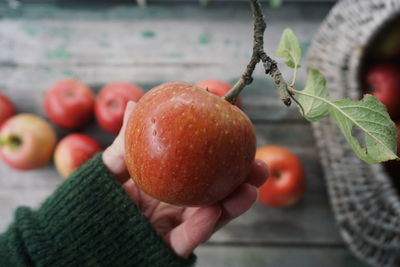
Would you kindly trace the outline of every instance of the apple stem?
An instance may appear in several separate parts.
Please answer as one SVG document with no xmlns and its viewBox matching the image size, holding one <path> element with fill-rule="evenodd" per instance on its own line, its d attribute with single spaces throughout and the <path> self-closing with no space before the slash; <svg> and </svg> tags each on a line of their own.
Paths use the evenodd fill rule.
<svg viewBox="0 0 400 267">
<path fill-rule="evenodd" d="M 1 137 L 0 138 L 0 147 L 3 147 L 7 146 L 11 148 L 17 148 L 21 145 L 22 141 L 21 140 L 18 136 L 14 135 L 7 135 L 9 136 Z"/>
<path fill-rule="evenodd" d="M 232 104 L 235 104 L 238 96 L 239 96 L 240 93 L 244 88 L 247 84 L 245 80 L 242 78 L 240 78 L 236 83 L 225 96 L 224 99 Z"/>
<path fill-rule="evenodd" d="M 259 0 L 249 0 L 253 15 L 254 29 L 253 40 L 254 38 L 253 47 L 253 52 L 250 61 L 241 77 L 225 96 L 225 100 L 233 104 L 235 103 L 238 96 L 245 86 L 251 84 L 253 80 L 252 75 L 257 64 L 262 60 L 266 75 L 267 73 L 272 77 L 280 94 L 281 99 L 286 106 L 290 106 L 293 97 L 289 90 L 290 87 L 282 75 L 275 61 L 268 56 L 264 50 L 264 33 L 267 26 L 264 17 L 261 4 L 260 4 Z"/>
</svg>

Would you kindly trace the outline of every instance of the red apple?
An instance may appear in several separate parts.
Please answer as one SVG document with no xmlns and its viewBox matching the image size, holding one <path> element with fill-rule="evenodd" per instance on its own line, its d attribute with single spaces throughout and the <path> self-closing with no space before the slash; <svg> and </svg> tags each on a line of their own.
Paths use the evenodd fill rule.
<svg viewBox="0 0 400 267">
<path fill-rule="evenodd" d="M 44 103 L 44 110 L 49 119 L 61 127 L 72 130 L 83 126 L 92 116 L 94 105 L 94 97 L 92 91 L 87 87 L 78 81 L 71 79 L 65 79 L 54 84 L 48 91 L 45 96 Z"/>
<path fill-rule="evenodd" d="M 223 81 L 212 79 L 207 79 L 199 82 L 196 85 L 204 89 L 205 89 L 214 94 L 221 97 L 225 96 L 232 87 L 231 85 Z M 242 107 L 242 106 L 240 97 L 238 97 L 236 103 L 234 104 L 240 108 Z"/>
<path fill-rule="evenodd" d="M 372 67 L 369 71 L 367 75 L 367 82 L 370 87 L 368 91 L 387 107 L 388 112 L 392 119 L 397 119 L 400 115 L 400 71 L 394 65 L 386 64 L 381 64 Z"/>
<path fill-rule="evenodd" d="M 86 135 L 82 134 L 69 134 L 60 141 L 57 146 L 55 150 L 54 156 L 54 160 L 56 168 L 60 175 L 65 178 L 69 177 L 74 171 L 82 165 L 94 155 L 101 151 L 101 147 L 97 142 L 97 141 Z"/>
<path fill-rule="evenodd" d="M 8 97 L 3 94 L 0 93 L 0 126 L 9 118 L 15 114 L 15 108 L 12 102 Z"/>
<path fill-rule="evenodd" d="M 48 164 L 51 159 L 56 141 L 56 134 L 52 127 L 44 119 L 32 114 L 19 114 L 8 119 L 3 125 L 0 131 L 0 157 L 10 166 L 16 169 L 25 170 L 40 168 Z"/>
<path fill-rule="evenodd" d="M 241 110 L 224 99 L 190 84 L 180 82 L 164 83 L 153 89 L 138 102 L 135 112 L 129 117 L 125 137 L 126 165 L 131 176 L 139 187 L 150 195 L 162 201 L 176 205 L 185 206 L 199 206 L 212 204 L 224 198 L 234 190 L 244 181 L 249 171 L 250 166 L 254 159 L 256 138 L 251 122 Z"/>
<path fill-rule="evenodd" d="M 128 101 L 133 101 L 137 102 L 144 94 L 143 90 L 135 84 L 126 83 L 122 82 L 117 82 L 108 85 L 102 89 L 96 101 L 95 108 L 95 114 L 98 122 L 103 129 L 107 131 L 112 133 L 117 134 L 122 126 L 124 112 Z"/>
<path fill-rule="evenodd" d="M 263 185 L 259 189 L 259 200 L 264 204 L 274 207 L 284 207 L 292 205 L 299 201 L 305 190 L 305 176 L 302 164 L 299 158 L 294 154 L 285 148 L 277 146 L 265 146 L 258 149 L 256 153 L 256 158 L 264 161 L 267 165 L 269 173 L 269 177 Z"/>
</svg>

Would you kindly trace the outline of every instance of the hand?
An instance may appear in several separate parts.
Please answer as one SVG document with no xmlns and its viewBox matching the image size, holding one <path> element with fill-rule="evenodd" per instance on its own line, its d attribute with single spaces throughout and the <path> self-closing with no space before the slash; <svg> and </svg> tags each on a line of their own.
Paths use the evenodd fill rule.
<svg viewBox="0 0 400 267">
<path fill-rule="evenodd" d="M 197 207 L 181 207 L 168 204 L 160 201 L 148 195 L 139 189 L 129 177 L 124 160 L 124 135 L 127 119 L 130 113 L 135 111 L 135 102 L 129 102 L 125 112 L 123 125 L 118 135 L 111 146 L 107 148 L 103 154 L 103 162 L 120 183 L 128 195 L 150 221 L 154 228 L 158 233 L 177 255 L 183 258 L 187 258 L 198 245 L 206 241 L 213 233 L 233 219 L 247 211 L 257 199 L 258 193 L 257 187 L 261 186 L 264 183 L 267 176 L 267 169 L 263 161 L 255 160 L 251 167 L 251 170 L 245 182 L 238 187 L 233 193 L 218 203 L 211 206 Z"/>
</svg>

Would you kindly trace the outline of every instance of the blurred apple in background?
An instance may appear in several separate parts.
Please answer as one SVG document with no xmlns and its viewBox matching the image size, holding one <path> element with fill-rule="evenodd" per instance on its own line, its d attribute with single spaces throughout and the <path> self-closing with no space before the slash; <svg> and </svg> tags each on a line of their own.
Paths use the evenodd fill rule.
<svg viewBox="0 0 400 267">
<path fill-rule="evenodd" d="M 368 87 L 366 91 L 374 96 L 387 107 L 389 114 L 394 121 L 400 117 L 400 71 L 395 65 L 389 64 L 379 64 L 374 66 L 367 72 L 367 83 Z"/>
<path fill-rule="evenodd" d="M 14 105 L 10 99 L 5 95 L 1 93 L 0 94 L 0 126 L 9 118 L 15 114 L 15 109 Z"/>
<path fill-rule="evenodd" d="M 48 91 L 45 96 L 44 103 L 44 110 L 48 118 L 57 125 L 64 128 L 72 130 L 83 126 L 91 117 L 93 113 L 94 103 L 95 103 L 92 91 L 86 86 L 76 80 L 70 79 L 65 79 L 54 84 Z"/>
<path fill-rule="evenodd" d="M 230 84 L 223 81 L 212 79 L 208 79 L 198 82 L 196 85 L 207 90 L 212 93 L 218 96 L 222 97 L 226 95 L 227 93 L 232 87 Z M 235 104 L 237 106 L 240 108 L 242 107 L 241 98 L 239 95 Z"/>
<path fill-rule="evenodd" d="M 58 144 L 55 151 L 54 156 L 54 160 L 56 168 L 60 175 L 65 178 L 69 176 L 78 168 L 98 152 L 102 151 L 101 150 L 101 146 L 92 138 L 86 135 L 77 133 L 68 135 L 61 140 Z"/>
<path fill-rule="evenodd" d="M 269 145 L 259 148 L 256 153 L 256 158 L 264 161 L 267 165 L 269 173 L 269 176 L 265 183 L 259 188 L 259 201 L 269 206 L 278 208 L 290 206 L 298 202 L 302 196 L 305 190 L 305 185 L 306 183 L 304 169 L 300 160 L 297 156 L 287 149 L 282 147 Z"/>
<path fill-rule="evenodd" d="M 52 157 L 52 155 L 56 142 L 56 134 L 52 127 L 44 119 L 32 114 L 19 114 L 8 119 L 3 125 L 0 131 L 0 156 L 6 164 L 16 169 L 25 170 L 40 168 L 48 164 Z"/>
<path fill-rule="evenodd" d="M 97 98 L 95 106 L 95 112 L 96 118 L 100 126 L 105 130 L 112 133 L 117 134 L 122 126 L 124 112 L 128 101 L 133 101 L 137 102 L 144 94 L 143 90 L 137 85 L 123 82 L 116 82 L 108 85 L 102 89 Z"/>
</svg>

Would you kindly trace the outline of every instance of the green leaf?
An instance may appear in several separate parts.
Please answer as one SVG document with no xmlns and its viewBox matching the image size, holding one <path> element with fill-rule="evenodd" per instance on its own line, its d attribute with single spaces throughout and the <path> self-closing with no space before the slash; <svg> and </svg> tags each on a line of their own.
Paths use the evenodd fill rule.
<svg viewBox="0 0 400 267">
<path fill-rule="evenodd" d="M 286 60 L 285 62 L 289 67 L 294 68 L 299 68 L 300 66 L 299 64 L 302 56 L 302 52 L 300 47 L 300 43 L 298 39 L 294 33 L 291 29 L 288 28 L 283 31 L 280 42 L 278 46 L 277 55 L 277 57 L 283 58 Z"/>
<path fill-rule="evenodd" d="M 384 105 L 371 95 L 367 94 L 361 101 L 356 101 L 349 99 L 345 99 L 334 101 L 331 107 L 331 116 L 337 123 L 345 137 L 359 158 L 370 164 L 376 163 L 399 158 L 396 156 L 397 144 L 397 129 L 395 124 L 390 118 Z M 353 127 L 355 127 L 364 134 L 364 145 L 361 147 L 359 140 L 352 135 Z"/>
<path fill-rule="evenodd" d="M 312 122 L 318 121 L 329 115 L 330 110 L 330 106 L 326 103 L 316 98 L 314 98 L 304 95 L 300 95 L 297 100 L 303 108 L 302 112 L 304 112 L 303 116 L 308 120 Z M 319 71 L 311 68 L 308 72 L 307 82 L 303 92 L 313 95 L 317 96 L 324 99 L 329 99 L 329 94 L 326 89 L 326 79 Z"/>
<path fill-rule="evenodd" d="M 325 79 L 317 70 L 310 70 L 306 88 L 302 91 L 292 90 L 290 91 L 299 95 L 298 102 L 303 106 L 305 117 L 311 121 L 316 121 L 324 117 L 329 114 L 336 121 L 344 136 L 349 143 L 356 154 L 360 159 L 370 164 L 378 163 L 395 159 L 399 159 L 396 154 L 397 146 L 397 129 L 395 123 L 391 120 L 386 107 L 373 96 L 368 94 L 360 101 L 345 99 L 335 101 L 331 101 L 328 94 L 325 89 Z"/>
</svg>

